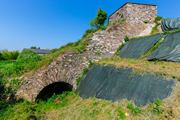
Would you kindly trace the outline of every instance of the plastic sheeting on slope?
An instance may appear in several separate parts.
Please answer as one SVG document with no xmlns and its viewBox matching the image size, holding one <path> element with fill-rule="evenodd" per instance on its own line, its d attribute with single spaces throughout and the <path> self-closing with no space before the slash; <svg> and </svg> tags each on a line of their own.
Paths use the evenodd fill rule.
<svg viewBox="0 0 180 120">
<path fill-rule="evenodd" d="M 86 98 L 90 97 L 94 97 L 107 100 L 118 101 L 124 99 L 132 100 L 135 104 L 139 106 L 146 105 L 147 103 L 151 103 L 158 99 L 163 99 L 167 97 L 171 94 L 172 90 L 172 88 L 175 84 L 174 80 L 166 80 L 164 77 L 155 75 L 156 74 L 145 73 L 140 75 L 140 74 L 135 73 L 130 69 L 117 68 L 110 66 L 95 65 L 93 66 L 92 66 L 87 74 L 81 82 L 79 87 L 78 87 L 77 91 L 81 97 Z"/>
<path fill-rule="evenodd" d="M 158 35 L 149 36 L 141 38 L 136 38 L 128 41 L 122 49 L 120 50 L 119 55 L 120 57 L 129 58 L 138 58 L 145 54 L 148 50 L 152 48 L 160 39 L 163 36 L 160 34 L 156 34 Z"/>
<path fill-rule="evenodd" d="M 175 18 L 177 19 L 163 19 L 161 23 L 161 27 L 163 31 L 167 31 L 175 29 L 179 29 L 180 27 L 180 18 Z"/>
<path fill-rule="evenodd" d="M 180 62 L 180 32 L 174 32 L 176 33 L 172 33 L 168 35 L 165 39 L 163 43 L 161 43 L 161 45 L 153 52 L 152 53 L 148 58 L 148 60 L 162 60 L 169 61 Z"/>
</svg>

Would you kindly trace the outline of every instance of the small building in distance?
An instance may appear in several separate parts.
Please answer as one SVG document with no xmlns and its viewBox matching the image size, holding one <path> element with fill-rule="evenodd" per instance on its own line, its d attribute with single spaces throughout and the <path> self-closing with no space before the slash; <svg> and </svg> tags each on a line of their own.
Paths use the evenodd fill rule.
<svg viewBox="0 0 180 120">
<path fill-rule="evenodd" d="M 37 54 L 42 55 L 48 54 L 52 51 L 48 49 L 34 48 L 26 48 L 23 50 L 29 50 Z"/>
<path fill-rule="evenodd" d="M 115 22 L 123 20 L 127 21 L 126 22 L 131 24 L 132 23 L 141 22 L 139 21 L 146 23 L 153 23 L 157 15 L 157 6 L 152 4 L 144 4 L 128 2 L 125 4 L 112 14 L 110 15 L 109 19 L 109 23 Z"/>
<path fill-rule="evenodd" d="M 29 49 L 32 51 L 40 55 L 43 55 L 48 54 L 52 51 L 51 50 L 47 49 Z"/>
</svg>

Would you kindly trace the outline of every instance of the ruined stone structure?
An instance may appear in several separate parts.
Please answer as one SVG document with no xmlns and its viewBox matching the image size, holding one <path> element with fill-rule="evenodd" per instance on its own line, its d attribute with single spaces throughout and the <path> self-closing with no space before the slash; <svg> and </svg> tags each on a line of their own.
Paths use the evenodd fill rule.
<svg viewBox="0 0 180 120">
<path fill-rule="evenodd" d="M 25 77 L 24 80 L 25 81 L 16 94 L 17 98 L 22 98 L 26 99 L 30 101 L 35 101 L 38 95 L 44 88 L 57 82 L 61 82 L 66 83 L 70 85 L 75 89 L 77 88 L 76 80 L 78 79 L 82 72 L 84 68 L 88 66 L 88 61 L 96 61 L 106 57 L 111 57 L 122 43 L 124 40 L 125 36 L 132 37 L 144 35 L 148 35 L 151 31 L 154 24 L 153 22 L 156 16 L 156 6 L 152 5 L 139 4 L 131 3 L 127 3 L 116 12 L 110 16 L 109 21 L 110 21 L 107 29 L 103 31 L 94 33 L 93 37 L 89 40 L 89 44 L 86 49 L 85 53 L 66 53 L 60 56 L 53 62 L 47 67 L 39 69 L 34 75 Z"/>
<path fill-rule="evenodd" d="M 17 93 L 17 97 L 20 98 L 22 97 L 30 101 L 35 101 L 39 93 L 47 86 L 57 82 L 68 83 L 66 84 L 70 85 L 75 89 L 77 88 L 76 79 L 78 79 L 78 78 L 81 73 L 83 69 L 83 68 L 87 67 L 88 63 L 87 56 L 86 58 L 85 54 L 71 53 L 66 53 L 60 56 L 55 60 L 47 67 L 40 69 L 32 76 L 27 76 L 24 78 L 25 80 L 24 84 L 21 87 Z"/>
<path fill-rule="evenodd" d="M 127 29 L 129 33 L 128 36 L 131 36 L 138 33 L 144 29 L 147 28 L 146 25 L 147 24 L 153 24 L 156 16 L 157 14 L 157 7 L 156 5 L 146 4 L 129 3 L 127 3 L 122 6 L 122 7 L 112 14 L 109 18 L 109 23 L 111 24 L 115 22 L 119 22 L 123 20 L 125 21 L 127 25 Z M 135 27 L 133 26 L 136 26 L 136 30 L 134 31 L 131 30 Z"/>
<path fill-rule="evenodd" d="M 124 19 L 129 23 L 143 22 L 149 22 L 153 23 L 157 13 L 157 6 L 155 5 L 147 4 L 131 3 L 129 2 L 125 4 L 111 15 L 109 18 L 109 22 L 119 21 L 117 20 L 122 19 Z"/>
</svg>

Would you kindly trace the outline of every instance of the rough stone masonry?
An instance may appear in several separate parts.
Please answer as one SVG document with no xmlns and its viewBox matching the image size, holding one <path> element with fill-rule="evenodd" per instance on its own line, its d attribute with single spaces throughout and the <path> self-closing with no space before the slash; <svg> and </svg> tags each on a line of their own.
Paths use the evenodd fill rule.
<svg viewBox="0 0 180 120">
<path fill-rule="evenodd" d="M 156 10 L 157 7 L 155 5 L 143 4 L 131 3 L 127 3 L 109 17 L 109 24 L 107 29 L 103 31 L 95 33 L 91 39 L 84 53 L 66 53 L 60 56 L 56 59 L 47 67 L 39 69 L 34 75 L 25 77 L 23 84 L 17 92 L 16 95 L 17 98 L 23 98 L 30 101 L 35 101 L 39 93 L 47 86 L 53 83 L 58 82 L 64 82 L 72 85 L 75 90 L 77 87 L 76 81 L 81 74 L 84 68 L 88 66 L 88 60 L 96 61 L 106 57 L 111 57 L 122 43 L 125 37 L 125 36 L 132 37 L 143 35 L 148 35 L 151 31 L 153 26 L 157 11 Z"/>
</svg>

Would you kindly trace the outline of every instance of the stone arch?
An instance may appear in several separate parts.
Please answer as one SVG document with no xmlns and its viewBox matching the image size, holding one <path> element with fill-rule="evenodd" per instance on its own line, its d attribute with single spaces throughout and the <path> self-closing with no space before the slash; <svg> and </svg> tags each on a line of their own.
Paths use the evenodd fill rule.
<svg viewBox="0 0 180 120">
<path fill-rule="evenodd" d="M 19 99 L 25 99 L 29 101 L 36 101 L 37 96 L 41 93 L 40 92 L 48 86 L 55 83 L 62 82 L 66 83 L 72 86 L 73 86 L 72 90 L 76 90 L 77 86 L 77 81 L 76 81 L 80 76 L 81 75 L 84 68 L 87 67 L 88 61 L 88 57 L 87 59 L 86 54 L 76 53 L 64 53 L 57 58 L 49 65 L 40 69 L 33 74 L 34 75 L 31 74 L 24 77 L 23 80 L 24 80 L 21 86 L 18 90 L 16 94 L 16 98 Z"/>
<path fill-rule="evenodd" d="M 40 91 L 35 99 L 36 100 L 46 100 L 51 97 L 55 94 L 62 94 L 62 93 L 67 91 L 71 91 L 73 90 L 73 86 L 72 85 L 68 83 L 63 81 L 58 81 L 60 82 L 55 82 L 50 84 L 46 86 Z"/>
</svg>

